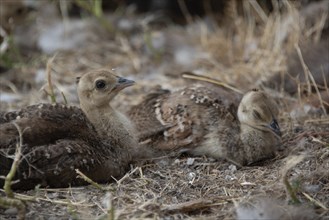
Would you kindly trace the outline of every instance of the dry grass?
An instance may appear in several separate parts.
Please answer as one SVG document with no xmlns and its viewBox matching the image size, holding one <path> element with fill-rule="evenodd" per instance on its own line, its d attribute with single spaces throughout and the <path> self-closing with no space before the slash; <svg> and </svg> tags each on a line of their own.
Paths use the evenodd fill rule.
<svg viewBox="0 0 329 220">
<path fill-rule="evenodd" d="M 101 188 L 91 186 L 62 189 L 40 189 L 15 193 L 15 198 L 25 201 L 28 210 L 26 219 L 191 219 L 231 219 L 235 217 L 235 204 L 261 196 L 283 199 L 286 205 L 292 201 L 297 201 L 312 208 L 324 219 L 329 219 L 329 120 L 327 115 L 315 115 L 305 114 L 292 117 L 290 113 L 292 105 L 298 102 L 298 97 L 289 97 L 279 92 L 273 93 L 282 107 L 279 121 L 283 134 L 283 141 L 276 158 L 256 165 L 239 169 L 225 161 L 216 161 L 204 157 L 190 158 L 186 155 L 176 157 L 160 158 L 133 164 L 130 172 L 121 179 Z M 267 15 L 253 2 L 249 5 L 244 2 L 245 17 L 237 16 L 238 12 L 231 9 L 234 18 L 230 24 L 212 29 L 202 20 L 189 23 L 186 27 L 178 27 L 171 25 L 162 29 L 153 29 L 148 20 L 140 16 L 127 14 L 126 19 L 138 29 L 126 35 L 121 33 L 116 37 L 105 37 L 96 33 L 98 43 L 92 42 L 74 50 L 60 51 L 46 72 L 37 74 L 37 69 L 44 67 L 46 62 L 43 54 L 36 64 L 27 63 L 24 67 L 10 71 L 1 77 L 1 87 L 2 97 L 0 110 L 8 110 L 38 102 L 48 102 L 48 97 L 40 89 L 47 80 L 28 80 L 38 78 L 51 69 L 52 73 L 51 85 L 56 89 L 52 94 L 57 100 L 63 100 L 60 90 L 69 104 L 77 104 L 74 81 L 75 77 L 88 70 L 102 67 L 115 68 L 119 75 L 123 75 L 134 79 L 139 83 L 116 99 L 116 107 L 123 111 L 139 101 L 144 94 L 157 84 L 172 89 L 191 83 L 181 77 L 181 72 L 188 71 L 220 81 L 225 85 L 232 85 L 241 92 L 256 86 L 259 82 L 271 75 L 285 71 L 287 67 L 287 54 L 293 50 L 300 39 L 309 39 L 318 34 L 323 25 L 323 16 L 310 35 L 309 27 L 301 24 L 300 14 L 291 1 L 283 1 L 285 10 L 280 13 L 278 9 L 271 15 Z M 15 218 L 17 211 L 13 209 L 1 210 L 0 218 Z M 309 85 L 314 84 L 311 73 L 305 68 Z M 4 100 L 5 95 L 14 94 L 18 97 L 13 101 Z M 156 55 L 149 48 L 150 44 L 161 55 Z M 298 163 L 291 164 L 292 158 L 301 158 Z M 26 90 L 20 89 L 30 83 Z M 256 24 L 257 15 L 261 21 Z M 300 101 L 299 108 L 305 108 Z M 138 26 L 143 22 L 143 27 Z M 145 34 L 149 37 L 146 41 Z"/>
</svg>

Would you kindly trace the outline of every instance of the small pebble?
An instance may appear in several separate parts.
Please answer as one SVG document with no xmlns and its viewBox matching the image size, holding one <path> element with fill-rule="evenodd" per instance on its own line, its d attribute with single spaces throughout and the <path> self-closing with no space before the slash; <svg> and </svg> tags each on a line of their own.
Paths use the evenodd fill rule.
<svg viewBox="0 0 329 220">
<path fill-rule="evenodd" d="M 307 185 L 303 187 L 306 192 L 312 193 L 316 193 L 320 191 L 321 190 L 321 186 L 319 185 Z"/>
<path fill-rule="evenodd" d="M 236 170 L 237 172 L 237 168 L 236 165 L 231 165 L 228 167 L 231 172 L 234 173 Z"/>
<path fill-rule="evenodd" d="M 190 166 L 191 164 L 192 166 L 195 160 L 195 158 L 188 158 L 187 161 L 187 165 L 189 165 Z"/>
<path fill-rule="evenodd" d="M 18 212 L 17 208 L 10 208 L 6 209 L 7 210 L 3 213 L 5 214 L 8 215 L 16 215 Z"/>
<path fill-rule="evenodd" d="M 191 181 L 195 179 L 196 175 L 194 172 L 190 172 L 189 174 L 188 172 L 188 177 L 189 181 Z"/>
<path fill-rule="evenodd" d="M 235 176 L 227 175 L 225 176 L 225 180 L 232 181 L 237 179 Z"/>
</svg>

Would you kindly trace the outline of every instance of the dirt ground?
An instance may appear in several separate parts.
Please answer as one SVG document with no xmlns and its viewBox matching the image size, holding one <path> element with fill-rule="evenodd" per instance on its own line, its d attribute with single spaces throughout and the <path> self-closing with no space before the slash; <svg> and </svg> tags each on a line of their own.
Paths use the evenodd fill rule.
<svg viewBox="0 0 329 220">
<path fill-rule="evenodd" d="M 1 111 L 9 111 L 31 104 L 50 101 L 45 92 L 48 88 L 46 71 L 48 62 L 58 102 L 64 102 L 64 96 L 69 105 L 78 105 L 74 78 L 92 69 L 103 68 L 115 69 L 117 74 L 135 80 L 138 84 L 122 92 L 114 102 L 116 108 L 124 112 L 140 101 L 146 93 L 156 86 L 174 90 L 195 82 L 182 78 L 181 73 L 187 71 L 212 78 L 233 85 L 243 91 L 256 87 L 262 87 L 262 83 L 275 74 L 286 73 L 290 54 L 297 49 L 299 41 L 310 44 L 321 39 L 329 43 L 324 29 L 328 23 L 328 12 L 305 14 L 306 5 L 302 7 L 293 1 L 283 1 L 283 7 L 270 15 L 248 3 L 242 4 L 243 13 L 228 9 L 218 24 L 211 16 L 195 19 L 185 25 L 179 25 L 152 13 L 136 14 L 130 8 L 105 14 L 100 20 L 91 15 L 85 15 L 81 18 L 72 18 L 61 14 L 54 1 L 47 1 L 15 27 L 10 36 L 4 37 L 9 41 L 8 48 L 1 56 L 1 66 L 6 68 L 0 73 Z M 15 193 L 15 197 L 24 201 L 26 208 L 26 219 L 215 219 L 235 219 L 239 204 L 246 204 L 253 207 L 257 198 L 268 198 L 279 201 L 281 208 L 287 212 L 293 207 L 302 207 L 315 212 L 319 219 L 329 219 L 329 117 L 320 107 L 308 105 L 301 93 L 289 95 L 281 91 L 264 88 L 274 95 L 280 106 L 279 124 L 284 138 L 275 158 L 252 166 L 239 168 L 225 161 L 217 161 L 210 158 L 185 155 L 157 158 L 132 164 L 131 169 L 124 177 L 99 189 L 92 185 L 63 189 L 39 189 Z M 15 208 L 0 208 L 0 219 L 15 219 L 19 211 Z M 5 193 L 1 189 L 0 196 L 4 197 Z"/>
</svg>

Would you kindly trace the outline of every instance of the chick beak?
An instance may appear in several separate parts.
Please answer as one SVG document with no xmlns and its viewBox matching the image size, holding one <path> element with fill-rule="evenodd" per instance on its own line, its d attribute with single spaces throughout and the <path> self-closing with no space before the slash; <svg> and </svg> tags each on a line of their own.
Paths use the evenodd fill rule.
<svg viewBox="0 0 329 220">
<path fill-rule="evenodd" d="M 116 85 L 114 89 L 117 91 L 119 91 L 127 87 L 134 85 L 136 83 L 132 80 L 130 80 L 122 77 L 118 77 L 118 79 Z"/>
<path fill-rule="evenodd" d="M 273 119 L 269 126 L 270 129 L 276 134 L 281 137 L 282 133 L 281 134 L 280 128 L 276 119 Z"/>
</svg>

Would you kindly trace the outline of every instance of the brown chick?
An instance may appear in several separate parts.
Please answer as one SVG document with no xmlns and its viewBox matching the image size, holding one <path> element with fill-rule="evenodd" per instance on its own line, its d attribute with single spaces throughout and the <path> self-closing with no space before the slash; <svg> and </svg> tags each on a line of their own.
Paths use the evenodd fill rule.
<svg viewBox="0 0 329 220">
<path fill-rule="evenodd" d="M 131 157 L 128 148 L 138 145 L 133 137 L 127 130 L 121 116 L 110 105 L 111 100 L 123 89 L 134 84 L 134 82 L 117 76 L 106 70 L 98 70 L 87 73 L 81 77 L 77 78 L 77 87 L 81 108 L 56 104 L 42 104 L 29 106 L 17 111 L 0 114 L 0 175 L 6 175 L 9 171 L 12 164 L 16 146 L 20 139 L 17 127 L 22 131 L 22 154 L 15 179 L 20 180 L 11 186 L 15 189 L 32 189 L 39 183 L 43 187 L 66 187 L 70 185 L 74 186 L 86 184 L 84 180 L 76 178 L 75 168 L 79 170 L 96 182 L 107 182 L 122 176 L 127 170 Z M 3 185 L 3 180 L 1 180 L 0 185 Z"/>
<path fill-rule="evenodd" d="M 276 147 L 280 141 L 280 129 L 277 122 L 278 108 L 274 100 L 262 91 L 254 90 L 249 92 L 243 96 L 239 106 L 238 104 L 241 97 L 232 92 L 222 89 L 212 89 L 201 86 L 193 86 L 171 93 L 165 90 L 160 90 L 147 96 L 144 101 L 130 110 L 129 115 L 131 119 L 135 124 L 138 129 L 138 136 L 141 146 L 146 145 L 165 154 L 171 151 L 187 152 L 193 155 L 206 155 L 217 159 L 221 158 L 229 160 L 240 166 L 250 164 L 260 160 L 273 157 Z"/>
</svg>

